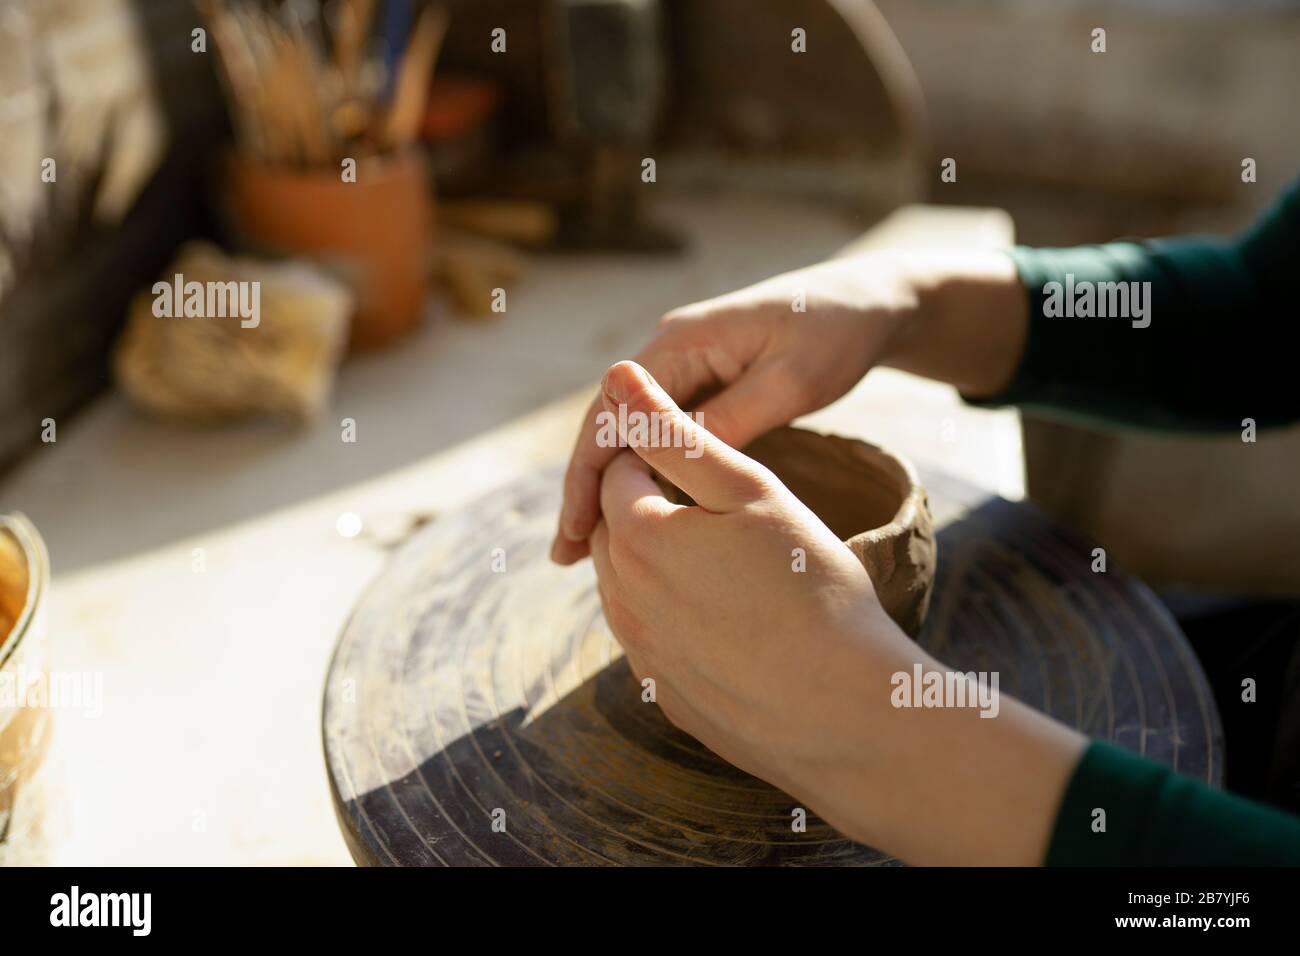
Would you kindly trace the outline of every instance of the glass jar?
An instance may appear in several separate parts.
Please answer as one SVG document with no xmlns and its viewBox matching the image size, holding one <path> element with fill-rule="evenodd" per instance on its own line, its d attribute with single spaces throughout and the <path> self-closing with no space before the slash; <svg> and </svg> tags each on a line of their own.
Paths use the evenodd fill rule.
<svg viewBox="0 0 1300 956">
<path fill-rule="evenodd" d="M 51 712 L 42 686 L 47 680 L 45 597 L 50 575 L 45 545 L 32 524 L 21 514 L 0 515 L 0 865 L 28 865 L 49 863 L 52 856 L 52 830 L 48 811 L 52 772 L 50 750 L 52 727 Z"/>
</svg>

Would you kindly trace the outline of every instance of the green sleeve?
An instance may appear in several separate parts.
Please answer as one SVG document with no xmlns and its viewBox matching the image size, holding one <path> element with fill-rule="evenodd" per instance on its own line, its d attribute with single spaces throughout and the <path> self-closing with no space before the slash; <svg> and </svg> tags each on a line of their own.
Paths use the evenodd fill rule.
<svg viewBox="0 0 1300 956">
<path fill-rule="evenodd" d="M 1058 813 L 1046 861 L 1048 865 L 1176 866 L 1183 865 L 1300 865 L 1300 819 L 1214 789 L 1106 743 L 1095 741 L 1089 746 L 1074 773 Z M 1105 811 L 1105 830 L 1099 830 L 1097 809 Z"/>
<path fill-rule="evenodd" d="M 1300 271 L 1300 180 L 1295 180 L 1257 222 L 1235 240 L 1193 237 L 1057 249 L 1018 247 L 1011 252 L 1028 295 L 1030 320 L 1025 352 L 1012 383 L 1004 393 L 973 405 L 1019 405 L 1052 415 L 1100 424 L 1188 431 L 1241 430 L 1243 419 L 1253 418 L 1259 427 L 1300 421 L 1300 389 L 1294 388 L 1294 357 L 1289 347 L 1298 315 L 1296 296 L 1286 287 Z M 1074 283 L 1149 282 L 1148 327 L 1136 327 L 1129 319 L 1048 316 L 1049 283 L 1065 284 L 1069 275 Z"/>
</svg>

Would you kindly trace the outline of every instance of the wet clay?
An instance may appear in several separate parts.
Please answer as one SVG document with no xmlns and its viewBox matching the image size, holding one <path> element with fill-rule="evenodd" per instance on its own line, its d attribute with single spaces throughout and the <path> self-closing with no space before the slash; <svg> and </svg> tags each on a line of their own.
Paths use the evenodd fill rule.
<svg viewBox="0 0 1300 956">
<path fill-rule="evenodd" d="M 936 567 L 936 547 L 926 494 L 910 464 L 879 447 L 865 442 L 786 426 L 769 432 L 745 448 L 745 453 L 767 467 L 847 545 L 868 572 L 884 609 L 913 638 L 919 634 L 927 613 Z M 671 499 L 683 504 L 690 501 L 679 490 L 661 481 Z"/>
</svg>

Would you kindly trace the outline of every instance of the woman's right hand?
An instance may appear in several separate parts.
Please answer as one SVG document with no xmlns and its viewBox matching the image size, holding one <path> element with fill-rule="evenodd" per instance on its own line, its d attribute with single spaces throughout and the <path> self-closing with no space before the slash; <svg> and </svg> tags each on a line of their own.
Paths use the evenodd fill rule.
<svg viewBox="0 0 1300 956">
<path fill-rule="evenodd" d="M 905 275 L 891 257 L 866 255 L 824 263 L 778 276 L 735 292 L 678 309 L 665 316 L 653 340 L 635 357 L 680 406 L 697 411 L 705 428 L 731 446 L 739 449 L 767 431 L 827 405 L 844 395 L 888 352 L 900 330 L 916 312 L 917 297 Z M 598 413 L 604 409 L 598 396 L 588 409 L 565 479 L 563 508 L 551 558 L 561 564 L 570 564 L 589 554 L 587 539 L 599 519 L 600 475 L 621 449 L 598 445 Z"/>
<path fill-rule="evenodd" d="M 848 392 L 874 365 L 885 364 L 954 385 L 970 396 L 996 395 L 1010 382 L 1025 346 L 1028 300 L 1010 256 L 996 250 L 868 252 L 784 274 L 735 292 L 678 309 L 664 317 L 654 338 L 634 359 L 656 379 L 680 407 L 699 412 L 707 430 L 738 450 L 769 430 L 828 405 Z M 559 564 L 571 564 L 589 554 L 587 539 L 600 517 L 599 494 L 601 474 L 621 449 L 599 445 L 601 401 L 599 395 L 589 406 L 565 477 L 563 506 L 551 556 Z"/>
</svg>

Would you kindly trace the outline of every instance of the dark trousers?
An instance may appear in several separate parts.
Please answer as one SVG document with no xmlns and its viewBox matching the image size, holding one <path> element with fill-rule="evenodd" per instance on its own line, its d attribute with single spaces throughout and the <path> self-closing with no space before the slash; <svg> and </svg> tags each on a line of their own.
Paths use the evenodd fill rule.
<svg viewBox="0 0 1300 956">
<path fill-rule="evenodd" d="M 1300 814 L 1300 601 L 1261 601 L 1203 604 L 1175 599 L 1167 601 L 1195 649 L 1209 680 L 1224 723 L 1227 790 Z M 1254 702 L 1243 701 L 1245 679 L 1255 680 Z"/>
</svg>

